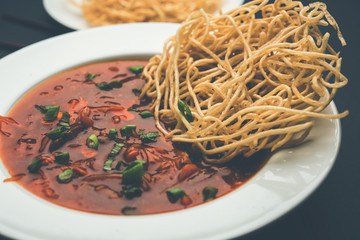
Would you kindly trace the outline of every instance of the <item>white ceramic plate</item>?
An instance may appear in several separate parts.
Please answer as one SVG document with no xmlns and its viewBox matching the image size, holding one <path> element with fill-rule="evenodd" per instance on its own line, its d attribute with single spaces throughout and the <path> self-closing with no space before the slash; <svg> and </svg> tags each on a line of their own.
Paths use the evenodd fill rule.
<svg viewBox="0 0 360 240">
<path fill-rule="evenodd" d="M 319 186 L 333 165 L 340 145 L 340 125 L 338 120 L 318 120 L 306 142 L 297 147 L 278 152 L 254 178 L 238 189 L 227 195 L 205 204 L 185 210 L 168 213 L 144 216 L 110 216 L 93 214 L 66 209 L 36 197 L 15 183 L 3 183 L 4 179 L 10 176 L 0 160 L 0 232 L 16 239 L 44 239 L 61 240 L 70 238 L 75 240 L 80 239 L 94 240 L 117 239 L 226 239 L 242 235 L 259 228 L 281 216 L 297 205 Z M 0 89 L 0 115 L 5 115 L 22 94 L 39 82 L 58 72 L 87 62 L 119 57 L 153 55 L 162 51 L 163 43 L 168 37 L 174 34 L 179 25 L 162 23 L 141 23 L 137 24 L 126 24 L 90 29 L 67 34 L 43 41 L 20 50 L 0 60 L 1 79 L 6 82 Z M 324 111 L 328 113 L 338 113 L 333 103 Z"/>
<path fill-rule="evenodd" d="M 46 10 L 51 17 L 63 25 L 76 30 L 85 29 L 90 27 L 85 19 L 83 18 L 81 9 L 77 7 L 68 0 L 43 0 L 43 4 Z M 243 0 L 223 0 L 222 11 L 226 12 L 240 6 L 243 2 Z M 75 2 L 81 3 L 81 0 L 75 0 Z"/>
</svg>

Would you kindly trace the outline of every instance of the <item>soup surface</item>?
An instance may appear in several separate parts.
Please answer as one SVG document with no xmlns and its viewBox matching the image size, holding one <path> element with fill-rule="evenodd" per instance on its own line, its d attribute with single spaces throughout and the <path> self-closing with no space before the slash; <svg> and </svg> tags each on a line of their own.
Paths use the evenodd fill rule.
<svg viewBox="0 0 360 240">
<path fill-rule="evenodd" d="M 95 63 L 82 66 L 60 73 L 41 83 L 26 94 L 11 110 L 6 118 L 0 118 L 0 150 L 1 158 L 12 177 L 5 181 L 15 181 L 37 196 L 56 204 L 73 209 L 94 213 L 119 215 L 160 213 L 188 208 L 217 198 L 235 189 L 251 178 L 266 163 L 269 154 L 261 151 L 248 159 L 236 159 L 225 165 L 208 165 L 195 153 L 189 152 L 190 146 L 174 144 L 162 136 L 157 129 L 150 108 L 150 102 L 138 99 L 138 94 L 146 80 L 141 76 L 142 66 L 146 65 L 147 61 L 120 61 Z"/>
</svg>

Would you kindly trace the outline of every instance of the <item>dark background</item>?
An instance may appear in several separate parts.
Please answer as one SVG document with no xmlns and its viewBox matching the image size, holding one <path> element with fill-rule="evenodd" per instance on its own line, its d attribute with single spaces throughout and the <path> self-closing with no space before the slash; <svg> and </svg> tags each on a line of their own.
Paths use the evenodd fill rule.
<svg viewBox="0 0 360 240">
<path fill-rule="evenodd" d="M 359 133 L 360 113 L 359 109 L 360 99 L 360 86 L 358 72 L 360 68 L 359 46 L 360 42 L 359 33 L 360 26 L 359 15 L 360 2 L 356 0 L 323 0 L 327 5 L 330 12 L 337 21 L 348 45 L 340 50 L 343 58 L 342 71 L 349 80 L 349 84 L 338 92 L 335 102 L 340 112 L 349 109 L 350 115 L 342 120 L 342 143 L 340 151 L 334 166 L 329 175 L 316 191 L 300 205 L 281 218 L 256 231 L 236 239 L 240 240 L 323 240 L 335 240 L 339 239 L 352 240 L 360 240 L 360 161 L 358 151 L 360 147 Z M 0 58 L 5 56 L 22 47 L 60 34 L 73 31 L 54 21 L 45 11 L 41 0 L 0 0 Z M 339 50 L 340 46 L 334 31 L 330 32 L 333 37 L 331 44 L 335 49 Z M 304 5 L 313 1 L 303 0 Z M 0 239 L 9 239 L 4 236 L 0 234 Z M 7 79 L 0 79 L 3 85 Z"/>
</svg>

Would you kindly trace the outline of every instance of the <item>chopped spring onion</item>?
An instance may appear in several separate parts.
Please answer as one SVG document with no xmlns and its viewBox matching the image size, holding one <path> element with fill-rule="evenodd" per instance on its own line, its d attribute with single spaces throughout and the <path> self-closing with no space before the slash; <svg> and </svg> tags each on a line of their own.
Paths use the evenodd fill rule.
<svg viewBox="0 0 360 240">
<path fill-rule="evenodd" d="M 144 111 L 138 114 L 143 118 L 148 118 L 153 117 L 153 114 L 149 111 L 145 110 L 147 111 Z"/>
<path fill-rule="evenodd" d="M 175 203 L 176 202 L 180 199 L 184 197 L 186 194 L 182 189 L 178 187 L 173 187 L 175 188 L 168 189 L 166 192 L 168 198 L 171 203 Z"/>
<path fill-rule="evenodd" d="M 116 129 L 109 129 L 108 138 L 111 140 L 116 140 L 118 138 L 118 134 Z"/>
<path fill-rule="evenodd" d="M 97 150 L 99 145 L 99 142 L 97 136 L 94 134 L 93 134 L 89 136 L 86 142 L 87 146 L 90 148 Z"/>
<path fill-rule="evenodd" d="M 135 207 L 131 207 L 127 206 L 125 207 L 120 211 L 125 215 L 136 215 L 140 214 L 139 210 Z"/>
<path fill-rule="evenodd" d="M 135 74 L 138 75 L 142 74 L 144 67 L 142 66 L 133 66 L 129 68 L 129 72 L 130 71 Z"/>
<path fill-rule="evenodd" d="M 140 112 L 139 107 L 141 106 L 137 104 L 132 105 L 130 108 L 126 109 L 129 111 Z"/>
<path fill-rule="evenodd" d="M 67 169 L 62 172 L 62 173 L 57 176 L 58 181 L 61 183 L 67 183 L 71 181 L 74 174 L 74 171 L 71 169 Z"/>
<path fill-rule="evenodd" d="M 35 108 L 39 110 L 41 113 L 45 114 L 48 110 L 48 109 L 52 107 L 52 105 L 35 105 Z"/>
<path fill-rule="evenodd" d="M 124 194 L 125 198 L 130 199 L 132 199 L 136 197 L 140 197 L 142 195 L 142 191 L 137 187 L 131 187 L 130 189 L 126 189 L 121 192 Z"/>
<path fill-rule="evenodd" d="M 60 109 L 60 106 L 56 105 L 57 106 L 52 106 L 48 108 L 47 113 L 46 111 L 44 119 L 46 122 L 50 122 L 56 120 Z"/>
<path fill-rule="evenodd" d="M 63 111 L 62 116 L 58 124 L 59 126 L 63 126 L 68 127 L 71 125 L 69 124 L 70 118 L 70 114 L 68 112 L 64 112 Z"/>
<path fill-rule="evenodd" d="M 180 111 L 185 118 L 188 122 L 192 122 L 193 121 L 193 117 L 190 109 L 182 100 L 178 100 L 178 107 Z"/>
<path fill-rule="evenodd" d="M 110 83 L 109 85 L 113 88 L 121 88 L 123 84 L 124 83 L 120 80 L 115 80 L 111 82 Z"/>
<path fill-rule="evenodd" d="M 124 144 L 122 143 L 118 143 L 117 145 L 116 143 L 108 156 L 107 160 L 104 163 L 104 168 L 102 168 L 106 171 L 109 171 L 113 168 L 111 167 L 116 155 L 118 155 L 121 149 L 123 148 Z"/>
<path fill-rule="evenodd" d="M 54 130 L 46 134 L 46 136 L 52 140 L 55 140 L 61 137 L 66 133 L 67 129 L 66 127 L 62 126 L 61 127 Z"/>
<path fill-rule="evenodd" d="M 144 143 L 150 143 L 158 141 L 156 139 L 158 136 L 159 138 L 159 133 L 157 132 L 148 132 L 150 133 L 143 134 L 140 136 L 140 140 Z"/>
<path fill-rule="evenodd" d="M 119 160 L 116 165 L 115 168 L 116 170 L 120 170 L 120 168 L 123 163 L 121 160 Z"/>
<path fill-rule="evenodd" d="M 100 89 L 105 91 L 109 91 L 113 89 L 113 88 L 109 83 L 105 82 L 102 82 L 95 85 Z"/>
<path fill-rule="evenodd" d="M 70 155 L 69 152 L 65 152 L 57 154 L 55 156 L 55 162 L 61 164 L 65 164 L 69 163 L 70 159 Z"/>
<path fill-rule="evenodd" d="M 132 133 L 136 131 L 136 125 L 127 125 L 123 127 L 120 130 L 121 135 L 124 137 L 124 136 L 129 137 L 134 134 Z"/>
<path fill-rule="evenodd" d="M 89 81 L 93 80 L 96 76 L 96 74 L 91 73 L 87 73 L 85 76 L 86 80 Z"/>
<path fill-rule="evenodd" d="M 127 167 L 123 173 L 122 182 L 124 184 L 130 184 L 135 182 L 140 179 L 141 179 L 141 177 L 145 175 L 144 164 L 147 162 L 139 160 L 135 160 Z"/>
<path fill-rule="evenodd" d="M 218 189 L 213 187 L 205 187 L 203 190 L 203 201 L 205 202 L 211 200 L 215 198 L 218 191 Z"/>
<path fill-rule="evenodd" d="M 135 96 L 139 96 L 141 94 L 142 90 L 138 88 L 133 88 L 132 91 L 133 92 Z"/>
<path fill-rule="evenodd" d="M 42 161 L 41 159 L 37 159 L 33 161 L 28 167 L 29 168 L 27 168 L 30 173 L 34 173 L 38 172 L 39 168 L 40 169 L 42 165 Z"/>
</svg>

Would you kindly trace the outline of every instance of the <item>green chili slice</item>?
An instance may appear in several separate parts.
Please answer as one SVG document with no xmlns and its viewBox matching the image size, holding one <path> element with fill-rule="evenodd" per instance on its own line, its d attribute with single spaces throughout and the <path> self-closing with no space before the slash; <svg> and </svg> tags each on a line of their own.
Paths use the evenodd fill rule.
<svg viewBox="0 0 360 240">
<path fill-rule="evenodd" d="M 54 130 L 46 134 L 46 136 L 50 138 L 51 140 L 55 140 L 61 137 L 66 133 L 67 129 L 66 127 L 62 126 L 61 127 Z"/>
<path fill-rule="evenodd" d="M 213 187 L 205 187 L 203 190 L 203 201 L 205 202 L 211 200 L 215 198 L 218 191 L 218 189 Z"/>
<path fill-rule="evenodd" d="M 148 118 L 153 117 L 153 115 L 150 111 L 146 110 L 147 111 L 144 111 L 138 114 L 143 118 Z"/>
<path fill-rule="evenodd" d="M 42 165 L 42 160 L 40 159 L 36 159 L 27 167 L 29 168 L 27 168 L 30 173 L 37 173 L 41 167 Z"/>
<path fill-rule="evenodd" d="M 55 162 L 61 164 L 68 164 L 70 160 L 70 156 L 69 152 L 64 152 L 62 153 L 56 154 L 55 157 Z"/>
<path fill-rule="evenodd" d="M 62 172 L 62 173 L 57 176 L 57 178 L 60 183 L 67 183 L 71 181 L 74 174 L 73 170 L 71 169 L 67 169 Z"/>
<path fill-rule="evenodd" d="M 68 127 L 70 126 L 69 121 L 70 123 L 70 114 L 68 112 L 64 112 L 63 111 L 62 116 L 58 124 L 59 126 L 63 126 Z"/>
<path fill-rule="evenodd" d="M 184 197 L 186 194 L 182 189 L 178 187 L 173 187 L 175 188 L 168 189 L 166 192 L 168 198 L 171 203 L 175 203 L 176 202 L 180 199 Z"/>
<path fill-rule="evenodd" d="M 114 145 L 110 153 L 107 158 L 107 159 L 104 163 L 104 167 L 102 168 L 106 171 L 108 171 L 112 170 L 112 164 L 115 159 L 115 156 L 119 154 L 120 150 L 123 148 L 124 144 L 122 143 L 118 143 Z"/>
<path fill-rule="evenodd" d="M 109 91 L 113 89 L 113 88 L 109 83 L 105 82 L 102 82 L 95 85 L 100 89 L 104 91 Z"/>
<path fill-rule="evenodd" d="M 94 134 L 93 134 L 89 136 L 86 142 L 87 146 L 90 148 L 97 150 L 99 145 L 99 142 L 97 136 Z"/>
<path fill-rule="evenodd" d="M 142 66 L 133 66 L 129 68 L 129 72 L 130 71 L 135 74 L 138 75 L 142 74 L 144 67 Z"/>
<path fill-rule="evenodd" d="M 132 105 L 130 108 L 126 109 L 129 111 L 140 112 L 139 107 L 141 106 L 137 104 Z"/>
<path fill-rule="evenodd" d="M 120 130 L 120 132 L 123 137 L 126 136 L 124 137 L 129 137 L 133 135 L 133 132 L 136 132 L 136 125 L 127 125 L 123 127 Z"/>
<path fill-rule="evenodd" d="M 180 111 L 185 118 L 188 122 L 192 122 L 193 121 L 193 117 L 190 109 L 182 100 L 178 100 L 178 107 Z"/>
<path fill-rule="evenodd" d="M 56 105 L 57 106 L 53 106 L 49 107 L 45 114 L 44 120 L 47 122 L 50 122 L 56 120 L 60 109 L 60 106 Z"/>
<path fill-rule="evenodd" d="M 118 138 L 118 134 L 116 129 L 109 129 L 108 138 L 111 140 L 116 140 Z"/>
<path fill-rule="evenodd" d="M 145 175 L 144 165 L 146 162 L 139 160 L 135 160 L 127 167 L 123 173 L 122 183 L 125 184 L 130 184 L 135 182 L 140 179 L 141 179 L 141 177 Z"/>
<path fill-rule="evenodd" d="M 149 143 L 156 142 L 157 137 L 159 137 L 159 133 L 157 132 L 148 132 L 150 133 L 143 134 L 140 136 L 140 140 L 144 143 Z"/>
<path fill-rule="evenodd" d="M 142 195 L 142 191 L 137 187 L 131 187 L 130 189 L 126 189 L 121 192 L 124 194 L 125 198 L 130 199 L 132 199 L 136 197 L 140 197 Z"/>
<path fill-rule="evenodd" d="M 93 80 L 96 76 L 97 75 L 92 73 L 88 73 L 85 75 L 85 79 L 88 81 L 89 81 Z"/>
</svg>

